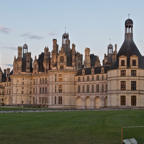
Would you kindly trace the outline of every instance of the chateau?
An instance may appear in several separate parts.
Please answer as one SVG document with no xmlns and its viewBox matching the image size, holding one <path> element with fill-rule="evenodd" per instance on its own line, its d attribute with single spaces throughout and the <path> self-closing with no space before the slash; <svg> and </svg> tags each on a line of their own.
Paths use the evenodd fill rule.
<svg viewBox="0 0 144 144">
<path fill-rule="evenodd" d="M 23 47 L 18 47 L 18 53 L 17 57 L 14 57 L 13 65 L 13 69 L 11 72 L 9 67 L 3 71 L 0 68 L 0 104 L 11 105 L 46 105 L 51 108 L 66 108 L 89 109 L 93 109 L 107 107 L 116 108 L 139 107 L 144 107 L 144 58 L 139 51 L 135 44 L 133 40 L 133 22 L 130 18 L 125 21 L 125 38 L 123 43 L 117 54 L 117 44 L 113 51 L 113 45 L 109 43 L 107 50 L 107 56 L 105 53 L 103 61 L 101 65 L 98 55 L 90 54 L 90 48 L 85 48 L 85 59 L 83 63 L 83 55 L 76 51 L 75 44 L 70 45 L 69 34 L 65 33 L 62 36 L 62 45 L 60 49 L 58 45 L 56 39 L 53 39 L 53 49 L 51 53 L 48 48 L 49 47 L 45 47 L 43 52 L 37 57 L 34 58 L 34 62 L 32 58 L 31 59 L 31 54 L 28 50 L 28 45 L 24 43 Z"/>
</svg>

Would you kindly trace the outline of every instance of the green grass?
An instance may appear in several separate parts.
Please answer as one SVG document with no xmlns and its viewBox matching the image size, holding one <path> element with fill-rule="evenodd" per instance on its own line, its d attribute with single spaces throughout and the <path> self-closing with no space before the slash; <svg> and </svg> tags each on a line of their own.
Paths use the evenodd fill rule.
<svg viewBox="0 0 144 144">
<path fill-rule="evenodd" d="M 9 144 L 7 143 L 14 144 L 120 144 L 121 134 L 121 126 L 137 126 L 144 125 L 144 110 L 128 110 L 126 111 L 95 111 L 73 112 L 59 112 L 37 113 L 18 113 L 0 114 L 0 143 L 3 144 Z M 130 138 L 135 137 L 139 142 L 139 144 L 144 143 L 144 128 L 134 129 L 124 129 L 124 138 Z"/>
</svg>

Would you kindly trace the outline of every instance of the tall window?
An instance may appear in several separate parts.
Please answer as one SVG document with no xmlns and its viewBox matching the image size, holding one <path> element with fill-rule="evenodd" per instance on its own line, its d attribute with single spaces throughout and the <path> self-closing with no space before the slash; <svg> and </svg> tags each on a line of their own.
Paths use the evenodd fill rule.
<svg viewBox="0 0 144 144">
<path fill-rule="evenodd" d="M 60 62 L 64 62 L 64 56 L 60 56 Z"/>
<path fill-rule="evenodd" d="M 121 105 L 126 105 L 126 97 L 125 96 L 121 96 Z"/>
<path fill-rule="evenodd" d="M 89 76 L 87 76 L 87 81 L 89 81 Z"/>
<path fill-rule="evenodd" d="M 125 60 L 121 60 L 121 66 L 125 66 Z"/>
<path fill-rule="evenodd" d="M 60 65 L 60 69 L 64 69 L 63 65 Z"/>
<path fill-rule="evenodd" d="M 40 79 L 40 85 L 41 83 L 41 77 Z"/>
<path fill-rule="evenodd" d="M 33 85 L 35 85 L 35 79 L 33 79 Z"/>
<path fill-rule="evenodd" d="M 35 94 L 35 88 L 33 88 L 33 94 Z"/>
<path fill-rule="evenodd" d="M 107 83 L 106 85 L 106 93 L 107 91 Z"/>
<path fill-rule="evenodd" d="M 84 82 L 84 78 L 83 76 L 83 80 Z"/>
<path fill-rule="evenodd" d="M 80 85 L 78 85 L 78 93 L 80 93 Z"/>
<path fill-rule="evenodd" d="M 80 82 L 80 77 L 78 77 L 78 81 Z"/>
<path fill-rule="evenodd" d="M 104 92 L 104 84 L 102 84 L 102 92 Z"/>
<path fill-rule="evenodd" d="M 131 96 L 131 106 L 136 106 L 136 96 Z"/>
<path fill-rule="evenodd" d="M 97 75 L 97 80 L 99 80 L 99 75 Z"/>
<path fill-rule="evenodd" d="M 83 86 L 83 94 L 84 92 L 84 84 Z"/>
<path fill-rule="evenodd" d="M 94 85 L 92 85 L 92 92 L 94 92 Z"/>
<path fill-rule="evenodd" d="M 63 81 L 63 74 L 59 74 L 59 81 Z"/>
<path fill-rule="evenodd" d="M 96 88 L 96 92 L 99 92 L 99 85 L 97 83 Z"/>
<path fill-rule="evenodd" d="M 55 74 L 55 81 L 57 81 L 57 74 Z"/>
<path fill-rule="evenodd" d="M 136 90 L 136 81 L 131 81 L 131 90 Z"/>
<path fill-rule="evenodd" d="M 39 93 L 41 94 L 41 87 Z"/>
<path fill-rule="evenodd" d="M 42 88 L 42 94 L 44 94 L 44 88 Z"/>
<path fill-rule="evenodd" d="M 136 66 L 136 60 L 132 60 L 132 66 Z"/>
<path fill-rule="evenodd" d="M 104 80 L 104 75 L 102 75 L 102 80 Z"/>
<path fill-rule="evenodd" d="M 47 87 L 45 87 L 45 94 L 47 94 Z"/>
<path fill-rule="evenodd" d="M 92 76 L 92 81 L 94 81 L 94 76 Z"/>
<path fill-rule="evenodd" d="M 45 78 L 45 84 L 47 84 L 47 78 Z"/>
<path fill-rule="evenodd" d="M 38 80 L 36 78 L 36 86 L 38 84 Z"/>
<path fill-rule="evenodd" d="M 121 81 L 121 90 L 126 90 L 126 82 L 125 81 Z"/>
<path fill-rule="evenodd" d="M 62 93 L 62 85 L 59 85 L 59 93 Z"/>
<path fill-rule="evenodd" d="M 131 76 L 136 76 L 136 70 L 131 70 Z"/>
<path fill-rule="evenodd" d="M 121 76 L 126 76 L 126 70 L 121 70 Z"/>
<path fill-rule="evenodd" d="M 87 93 L 89 93 L 89 85 L 87 85 Z"/>
<path fill-rule="evenodd" d="M 56 85 L 55 86 L 55 94 L 57 92 Z"/>
<path fill-rule="evenodd" d="M 59 104 L 62 104 L 62 96 L 59 96 Z"/>
</svg>

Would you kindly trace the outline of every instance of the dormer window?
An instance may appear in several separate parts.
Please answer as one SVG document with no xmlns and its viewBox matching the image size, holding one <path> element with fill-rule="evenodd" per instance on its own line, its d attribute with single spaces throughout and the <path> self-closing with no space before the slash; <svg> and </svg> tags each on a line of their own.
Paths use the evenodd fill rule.
<svg viewBox="0 0 144 144">
<path fill-rule="evenodd" d="M 60 62 L 64 62 L 64 56 L 60 56 Z"/>
<path fill-rule="evenodd" d="M 92 67 L 91 72 L 91 74 L 94 74 L 94 69 Z"/>
<path fill-rule="evenodd" d="M 121 60 L 121 66 L 125 66 L 125 60 Z"/>
<path fill-rule="evenodd" d="M 82 75 L 85 75 L 85 70 L 83 68 L 82 73 Z"/>
<path fill-rule="evenodd" d="M 60 69 L 64 69 L 64 68 L 61 64 Z"/>
<path fill-rule="evenodd" d="M 136 60 L 132 60 L 132 66 L 136 66 Z"/>
</svg>

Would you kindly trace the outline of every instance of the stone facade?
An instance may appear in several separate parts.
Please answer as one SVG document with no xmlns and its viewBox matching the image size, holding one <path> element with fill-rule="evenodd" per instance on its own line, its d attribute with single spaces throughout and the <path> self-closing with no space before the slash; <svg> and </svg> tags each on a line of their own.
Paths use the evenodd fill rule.
<svg viewBox="0 0 144 144">
<path fill-rule="evenodd" d="M 144 59 L 137 48 L 133 41 L 133 21 L 129 18 L 125 23 L 125 39 L 123 44 L 118 53 L 117 52 L 117 45 L 115 45 L 115 49 L 113 52 L 113 45 L 109 44 L 107 48 L 107 54 L 104 55 L 103 65 L 101 65 L 98 55 L 90 54 L 90 48 L 85 48 L 85 59 L 83 64 L 83 55 L 76 51 L 76 45 L 72 43 L 72 49 L 70 46 L 69 34 L 65 32 L 62 36 L 62 45 L 60 49 L 56 39 L 53 39 L 53 48 L 51 52 L 50 52 L 48 47 L 45 47 L 43 52 L 37 58 L 35 55 L 34 62 L 31 57 L 31 53 L 28 50 L 28 45 L 26 44 L 22 47 L 18 47 L 18 56 L 14 57 L 13 68 L 11 72 L 9 68 L 2 71 L 0 68 L 0 105 L 4 104 L 7 105 L 46 105 L 51 108 L 67 108 L 88 109 L 92 109 L 108 107 L 115 108 L 140 107 L 144 107 Z"/>
</svg>

